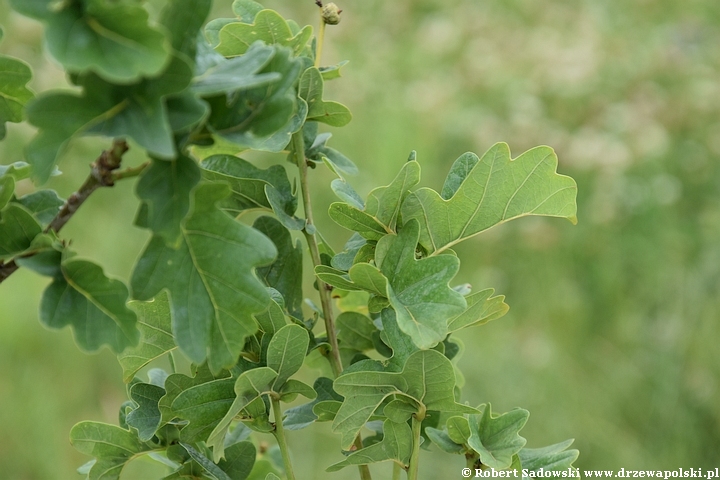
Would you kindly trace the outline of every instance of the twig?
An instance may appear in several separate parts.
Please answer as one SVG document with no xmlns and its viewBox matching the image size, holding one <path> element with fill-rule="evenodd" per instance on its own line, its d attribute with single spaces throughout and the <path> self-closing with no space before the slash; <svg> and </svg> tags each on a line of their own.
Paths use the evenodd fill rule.
<svg viewBox="0 0 720 480">
<path fill-rule="evenodd" d="M 45 233 L 53 232 L 58 233 L 93 192 L 99 188 L 113 186 L 117 179 L 127 177 L 117 177 L 113 172 L 119 168 L 124 154 L 129 148 L 125 140 L 115 139 L 111 148 L 102 152 L 100 156 L 91 165 L 91 172 L 79 189 L 70 196 L 57 214 L 45 229 Z M 14 260 L 6 264 L 0 261 L 0 284 L 20 268 Z"/>
</svg>

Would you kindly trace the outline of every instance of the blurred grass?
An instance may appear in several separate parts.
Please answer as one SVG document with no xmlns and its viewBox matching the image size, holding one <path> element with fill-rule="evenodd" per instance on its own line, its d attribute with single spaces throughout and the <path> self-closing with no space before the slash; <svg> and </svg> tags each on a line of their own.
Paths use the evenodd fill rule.
<svg viewBox="0 0 720 480">
<path fill-rule="evenodd" d="M 498 141 L 508 141 L 515 155 L 537 144 L 548 144 L 558 151 L 561 173 L 572 175 L 579 184 L 578 226 L 553 219 L 523 219 L 487 232 L 457 248 L 463 262 L 458 280 L 505 294 L 512 310 L 505 318 L 462 334 L 466 349 L 460 364 L 466 379 L 463 400 L 492 403 L 499 412 L 519 405 L 532 411 L 524 434 L 532 448 L 574 437 L 581 454 L 578 466 L 587 469 L 714 467 L 720 463 L 720 322 L 720 15 L 720 3 L 712 0 L 666 1 L 456 0 L 344 0 L 342 25 L 327 30 L 326 63 L 349 59 L 343 78 L 330 83 L 326 97 L 346 102 L 355 115 L 350 127 L 334 130 L 333 145 L 358 162 L 362 173 L 351 181 L 361 194 L 391 179 L 414 148 L 423 167 L 423 184 L 439 187 L 452 161 L 466 150 L 481 153 Z M 125 396 L 118 365 L 109 352 L 87 357 L 75 348 L 70 331 L 48 332 L 37 322 L 37 307 L 46 281 L 21 270 L 0 288 L 0 450 L 0 476 L 14 480 L 74 479 L 74 468 L 88 460 L 70 447 L 66 437 L 72 424 L 84 419 L 116 422 L 116 413 Z M 63 232 L 82 256 L 100 262 L 109 274 L 126 279 L 147 235 L 131 225 L 136 205 L 129 183 L 95 194 Z M 41 54 L 39 25 L 9 12 L 3 3 L 0 14 L 6 34 L 0 50 L 28 60 L 36 70 L 33 86 L 39 91 L 64 83 L 61 72 Z M 357 478 L 352 469 L 328 476 L 323 469 L 339 458 L 328 425 L 317 425 L 310 443 L 304 433 L 289 433 L 301 478 Z M 82 181 L 88 164 L 108 142 L 76 142 L 59 167 L 67 174 L 49 184 L 65 196 Z M 421 466 L 424 478 L 455 478 L 463 460 L 425 452 Z M 33 133 L 27 126 L 13 126 L 0 148 L 2 164 L 21 159 L 21 148 Z M 303 22 L 316 22 L 312 1 L 272 0 L 265 4 Z M 326 186 L 332 176 L 318 169 L 314 174 L 317 216 L 334 199 Z M 345 239 L 349 234 L 320 217 L 326 237 Z M 216 13 L 227 12 L 229 2 L 217 2 Z M 130 164 L 142 161 L 136 148 Z M 383 465 L 377 475 L 390 475 Z"/>
</svg>

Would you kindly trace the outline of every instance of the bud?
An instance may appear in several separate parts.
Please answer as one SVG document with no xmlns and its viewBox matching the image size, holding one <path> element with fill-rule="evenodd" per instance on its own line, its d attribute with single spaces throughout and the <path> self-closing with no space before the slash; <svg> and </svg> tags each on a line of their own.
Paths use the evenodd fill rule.
<svg viewBox="0 0 720 480">
<path fill-rule="evenodd" d="M 336 25 L 340 23 L 340 15 L 342 11 L 335 3 L 329 3 L 322 7 L 322 16 L 324 23 L 331 25 Z"/>
</svg>

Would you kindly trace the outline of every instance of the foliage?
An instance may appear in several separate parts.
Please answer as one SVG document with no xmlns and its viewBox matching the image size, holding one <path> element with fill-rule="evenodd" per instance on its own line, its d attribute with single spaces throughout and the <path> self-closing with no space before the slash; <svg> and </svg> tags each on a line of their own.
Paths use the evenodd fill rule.
<svg viewBox="0 0 720 480">
<path fill-rule="evenodd" d="M 432 442 L 446 452 L 462 454 L 473 467 L 503 469 L 558 469 L 570 467 L 578 454 L 566 442 L 541 449 L 527 449 L 519 433 L 529 413 L 519 409 L 497 416 L 487 403 L 476 408 L 461 401 L 461 384 L 455 363 L 461 344 L 454 332 L 501 317 L 509 307 L 489 289 L 474 293 L 465 285 L 451 285 L 461 263 L 452 246 L 505 221 L 528 215 L 555 216 L 575 222 L 577 188 L 573 179 L 556 173 L 558 159 L 549 147 L 536 147 L 512 160 L 507 144 L 497 144 L 481 157 L 466 152 L 453 164 L 441 191 L 418 187 L 422 168 L 413 153 L 390 184 L 372 190 L 364 200 L 344 178 L 358 171 L 351 159 L 327 145 L 330 135 L 319 131 L 318 124 L 341 128 L 353 118 L 346 106 L 324 98 L 325 82 L 338 77 L 339 67 L 321 67 L 320 50 L 325 21 L 314 41 L 312 26 L 301 27 L 250 0 L 234 1 L 235 19 L 216 19 L 202 29 L 211 6 L 209 1 L 169 0 L 156 22 L 138 3 L 79 0 L 60 4 L 38 0 L 12 3 L 19 12 L 45 22 L 50 53 L 63 66 L 76 90 L 45 92 L 34 98 L 26 87 L 31 71 L 20 61 L 4 57 L 0 85 L 7 100 L 1 121 L 20 122 L 24 117 L 39 130 L 25 151 L 26 161 L 0 170 L 0 259 L 5 279 L 19 266 L 52 278 L 40 305 L 40 320 L 54 330 L 70 325 L 82 350 L 96 351 L 106 344 L 118 355 L 130 399 L 120 407 L 120 426 L 82 421 L 71 430 L 71 442 L 78 450 L 95 458 L 80 469 L 90 479 L 117 479 L 128 462 L 144 454 L 170 468 L 166 478 L 295 478 L 285 432 L 329 421 L 348 457 L 328 470 L 357 465 L 362 479 L 370 478 L 366 464 L 391 461 L 417 479 L 420 445 Z M 134 192 L 141 203 L 134 223 L 152 235 L 133 270 L 129 285 L 106 276 L 99 265 L 76 258 L 69 244 L 58 236 L 61 227 L 96 188 L 138 177 Z M 69 142 L 82 135 L 132 139 L 150 158 L 142 167 L 118 170 L 124 150 L 110 149 L 98 158 L 86 183 L 65 202 L 47 188 L 29 196 L 15 196 L 15 183 L 29 177 L 41 185 L 53 175 Z M 353 235 L 336 255 L 313 223 L 308 169 L 324 165 L 336 176 L 331 187 L 341 200 L 329 206 L 329 216 Z M 310 248 L 320 305 L 308 319 L 301 305 L 304 249 L 294 240 L 293 231 L 301 232 Z M 246 156 L 253 150 L 289 154 L 290 172 L 281 162 L 264 170 L 234 154 L 212 152 L 231 145 Z M 283 464 L 272 467 L 272 455 L 264 452 L 256 462 L 257 439 L 268 434 L 275 436 Z M 312 387 L 295 377 L 306 367 L 324 362 L 335 378 L 317 375 Z M 143 381 L 139 372 L 167 356 L 172 372 L 153 367 Z M 178 372 L 177 354 L 190 361 L 190 371 Z M 311 401 L 283 411 L 282 406 L 302 396 Z M 297 212 L 299 197 L 303 197 L 303 215 Z"/>
</svg>

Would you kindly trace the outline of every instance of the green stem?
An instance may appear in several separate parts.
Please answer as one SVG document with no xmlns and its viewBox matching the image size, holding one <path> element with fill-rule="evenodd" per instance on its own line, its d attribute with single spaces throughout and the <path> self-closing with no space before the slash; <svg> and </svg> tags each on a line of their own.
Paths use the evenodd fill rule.
<svg viewBox="0 0 720 480">
<path fill-rule="evenodd" d="M 400 480 L 401 476 L 402 467 L 399 463 L 395 462 L 393 462 L 393 469 L 392 480 Z"/>
<path fill-rule="evenodd" d="M 271 395 L 271 400 L 275 425 L 275 429 L 274 433 L 281 453 L 288 480 L 295 480 L 295 476 L 293 470 L 288 447 L 284 431 L 282 412 L 279 398 Z"/>
<path fill-rule="evenodd" d="M 146 162 L 136 167 L 130 167 L 113 173 L 113 181 L 136 177 L 140 175 L 150 164 L 150 162 Z"/>
<path fill-rule="evenodd" d="M 177 373 L 176 362 L 174 356 L 174 352 L 172 349 L 169 353 L 168 358 L 171 370 L 173 374 Z"/>
<path fill-rule="evenodd" d="M 320 23 L 317 37 L 316 52 L 315 60 L 314 65 L 317 69 L 320 67 L 323 48 L 324 39 L 326 26 L 325 20 L 322 14 L 322 7 L 320 10 Z"/>
<path fill-rule="evenodd" d="M 412 420 L 413 447 L 407 476 L 408 480 L 417 480 L 418 476 L 419 453 L 421 429 L 422 420 L 425 418 L 425 412 L 423 411 L 413 415 Z"/>
<path fill-rule="evenodd" d="M 361 480 L 372 480 L 368 465 L 358 465 L 359 472 L 360 474 Z M 362 438 L 360 434 L 355 438 L 354 445 L 356 448 L 358 450 L 363 448 Z"/>
<path fill-rule="evenodd" d="M 467 468 L 470 468 L 474 470 L 477 459 L 479 458 L 477 454 L 473 452 L 472 454 L 467 452 L 466 457 L 466 464 Z"/>
<path fill-rule="evenodd" d="M 308 232 L 308 230 L 313 231 L 314 224 L 308 180 L 308 167 L 304 152 L 304 143 L 302 130 L 292 135 L 293 149 L 295 158 L 300 174 L 300 181 L 306 220 L 306 226 L 303 231 L 309 247 L 314 267 L 322 265 L 318 243 L 315 235 Z M 317 282 L 326 332 L 331 350 L 329 356 L 331 365 L 336 378 L 343 370 L 340 358 L 330 290 L 326 284 L 318 278 Z"/>
</svg>

